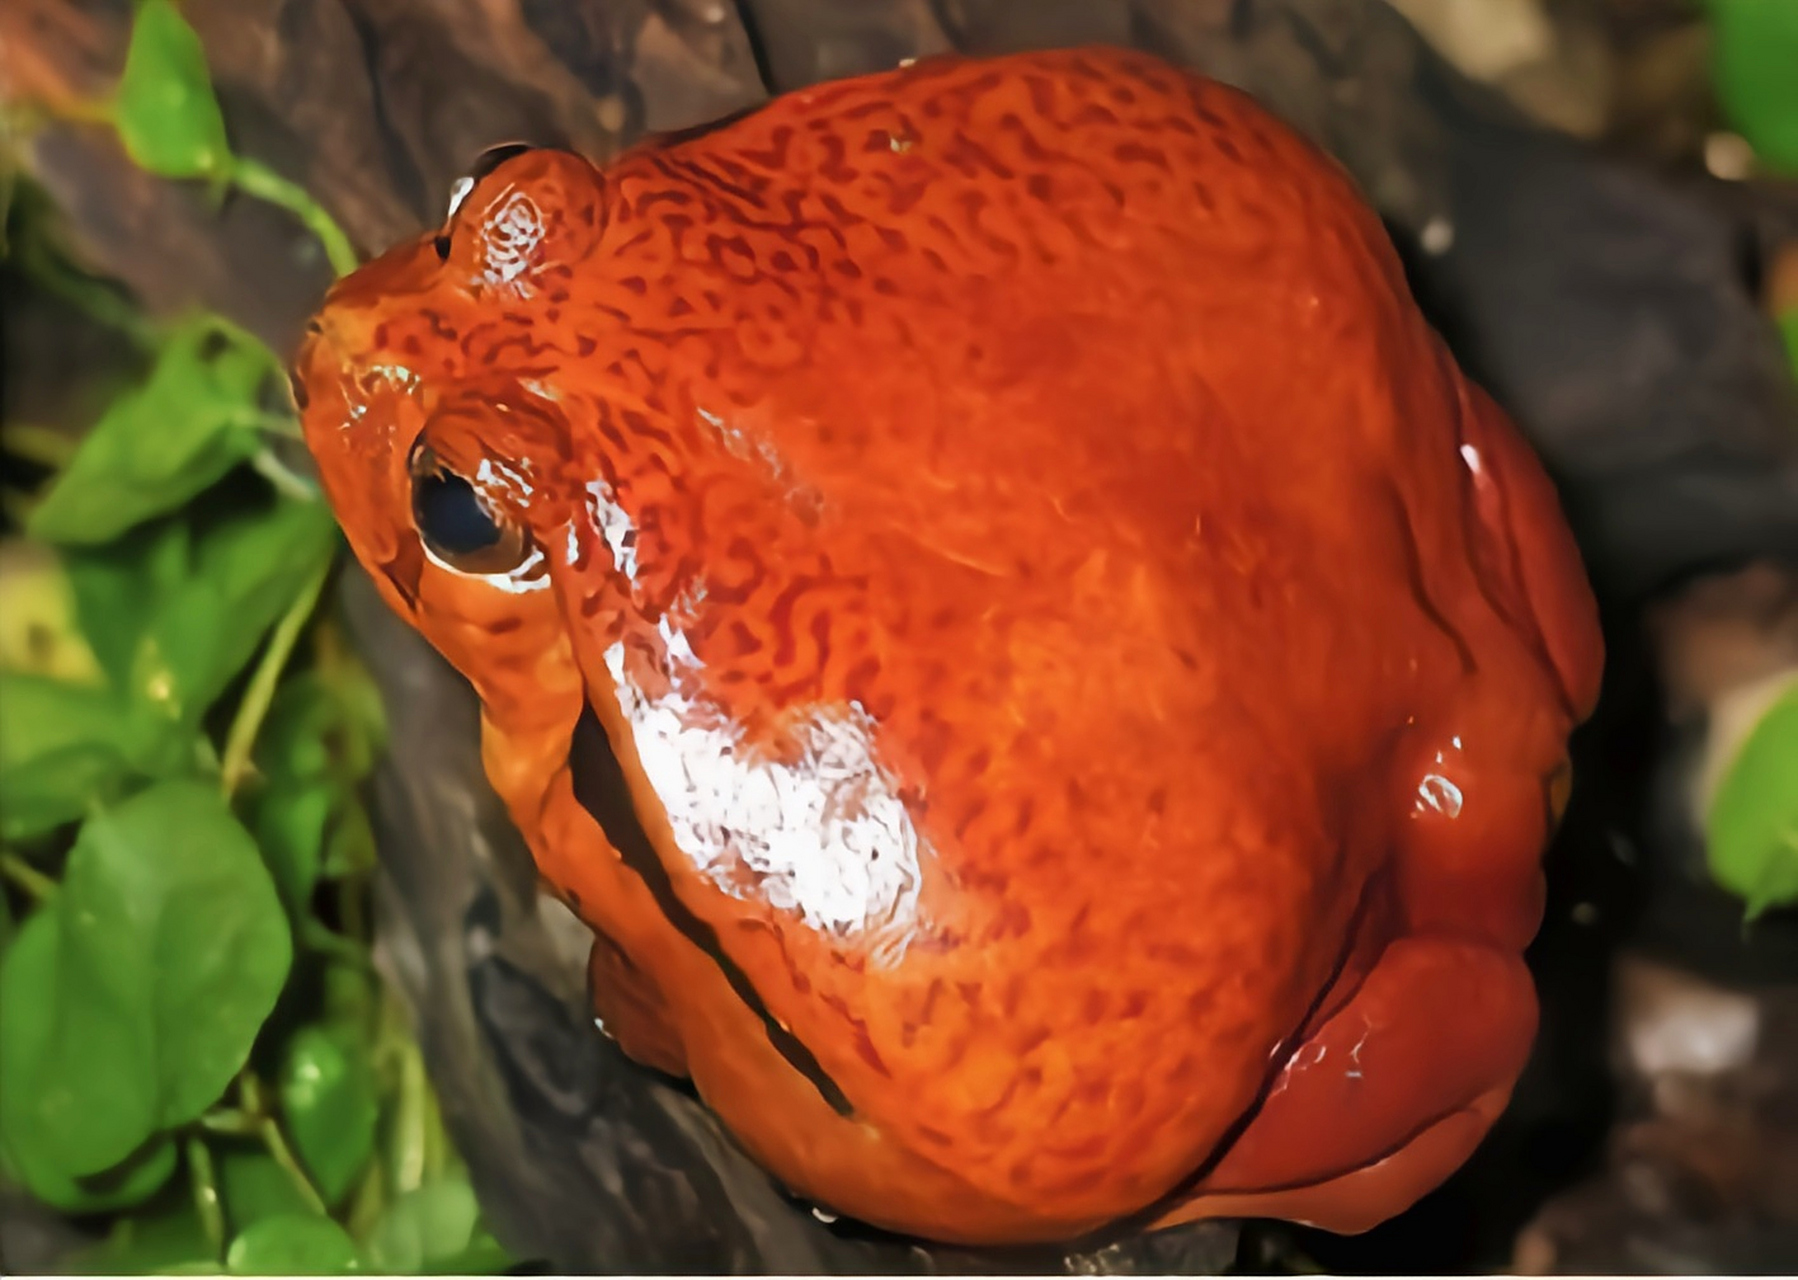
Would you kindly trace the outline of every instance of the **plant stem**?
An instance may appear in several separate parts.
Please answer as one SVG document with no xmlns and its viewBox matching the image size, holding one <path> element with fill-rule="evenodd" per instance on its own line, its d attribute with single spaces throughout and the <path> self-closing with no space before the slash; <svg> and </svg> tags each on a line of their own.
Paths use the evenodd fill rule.
<svg viewBox="0 0 1798 1280">
<path fill-rule="evenodd" d="M 255 422 L 256 428 L 267 434 L 296 441 L 303 441 L 303 434 L 298 421 L 292 414 L 270 413 L 256 415 Z"/>
<path fill-rule="evenodd" d="M 283 208 L 295 215 L 318 239 L 335 273 L 341 277 L 355 270 L 361 264 L 346 234 L 323 208 L 303 189 L 252 158 L 238 156 L 233 159 L 229 176 L 232 183 L 246 193 Z"/>
<path fill-rule="evenodd" d="M 237 1137 L 259 1137 L 260 1117 L 253 1116 L 240 1109 L 216 1107 L 200 1116 L 198 1123 L 208 1132 Z"/>
<path fill-rule="evenodd" d="M 256 1118 L 256 1131 L 274 1162 L 285 1170 L 308 1207 L 321 1215 L 328 1215 L 329 1207 L 294 1154 L 277 1119 L 268 1106 L 259 1078 L 251 1070 L 245 1070 L 238 1078 L 239 1099 L 243 1111 Z"/>
<path fill-rule="evenodd" d="M 415 1043 L 407 1042 L 401 1057 L 401 1076 L 394 1130 L 394 1146 L 390 1163 L 396 1193 L 402 1194 L 417 1189 L 424 1180 L 427 1115 L 427 1084 L 421 1052 Z"/>
<path fill-rule="evenodd" d="M 316 918 L 308 917 L 299 924 L 299 941 L 306 947 L 363 971 L 374 973 L 373 962 L 365 945 L 331 930 Z"/>
<path fill-rule="evenodd" d="M 58 470 L 64 468 L 75 454 L 79 443 L 55 429 L 31 423 L 10 423 L 0 427 L 0 441 L 10 451 L 30 461 Z"/>
<path fill-rule="evenodd" d="M 215 1169 L 211 1154 L 204 1141 L 198 1136 L 190 1136 L 186 1143 L 186 1150 L 189 1175 L 196 1212 L 215 1258 L 222 1256 L 226 1234 Z"/>
<path fill-rule="evenodd" d="M 272 701 L 279 678 L 318 599 L 331 568 L 331 561 L 327 560 L 306 583 L 275 627 L 228 730 L 221 768 L 221 787 L 228 800 L 233 795 L 249 768 L 255 740 Z"/>
<path fill-rule="evenodd" d="M 12 882 L 36 903 L 41 904 L 49 901 L 57 894 L 58 887 L 54 880 L 33 868 L 18 855 L 7 852 L 0 854 L 0 875 Z"/>
<path fill-rule="evenodd" d="M 434 1091 L 429 1088 L 427 1076 L 424 1092 L 425 1108 L 425 1122 L 423 1132 L 423 1157 L 422 1161 L 424 1180 L 431 1181 L 441 1176 L 448 1162 L 449 1155 L 440 1107 Z"/>
<path fill-rule="evenodd" d="M 279 1124 L 272 1115 L 264 1118 L 261 1127 L 261 1137 L 270 1155 L 287 1173 L 309 1208 L 321 1215 L 328 1215 L 329 1207 L 300 1164 L 288 1143 Z"/>
<path fill-rule="evenodd" d="M 251 466 L 274 486 L 278 492 L 287 497 L 306 502 L 315 502 L 318 498 L 318 491 L 308 480 L 289 469 L 270 448 L 265 446 L 259 449 L 250 459 Z"/>
</svg>

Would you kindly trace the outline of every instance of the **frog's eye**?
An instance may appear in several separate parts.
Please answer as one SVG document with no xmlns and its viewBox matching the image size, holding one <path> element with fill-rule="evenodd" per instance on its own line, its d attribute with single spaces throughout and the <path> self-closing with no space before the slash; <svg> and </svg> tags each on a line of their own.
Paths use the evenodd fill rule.
<svg viewBox="0 0 1798 1280">
<path fill-rule="evenodd" d="M 593 163 L 574 153 L 516 145 L 490 149 L 451 191 L 449 218 L 431 242 L 440 260 L 480 285 L 529 291 L 549 264 L 571 265 L 591 252 L 600 236 L 604 220 L 604 183 Z"/>
<path fill-rule="evenodd" d="M 421 539 L 433 558 L 452 570 L 475 575 L 504 574 L 522 565 L 530 549 L 521 529 L 495 512 L 476 485 L 444 464 L 430 448 L 422 445 L 414 451 L 410 466 L 413 518 Z"/>
<path fill-rule="evenodd" d="M 453 219 L 463 203 L 480 181 L 508 160 L 516 156 L 536 149 L 532 143 L 512 142 L 490 147 L 478 156 L 467 173 L 452 185 L 446 218 Z"/>
</svg>

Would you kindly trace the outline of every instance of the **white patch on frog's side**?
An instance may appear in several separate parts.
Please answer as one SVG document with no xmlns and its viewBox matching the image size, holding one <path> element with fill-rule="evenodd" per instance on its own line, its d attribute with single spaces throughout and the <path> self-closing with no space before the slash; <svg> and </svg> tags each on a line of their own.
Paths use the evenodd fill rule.
<svg viewBox="0 0 1798 1280">
<path fill-rule="evenodd" d="M 664 617 L 656 624 L 669 665 L 670 691 L 652 700 L 626 674 L 622 641 L 609 646 L 604 658 L 646 776 L 668 815 L 676 846 L 721 889 L 741 898 L 750 892 L 815 929 L 844 939 L 876 935 L 871 957 L 877 965 L 901 960 L 918 918 L 921 841 L 893 778 L 875 757 L 873 720 L 861 705 L 811 708 L 790 736 L 796 748 L 792 760 L 757 759 L 744 752 L 739 732 L 715 705 L 680 691 L 701 666 L 683 630 Z M 638 570 L 635 524 L 604 482 L 587 486 L 594 516 L 621 572 L 634 583 Z M 703 583 L 688 590 L 678 611 L 685 614 L 704 601 Z"/>
<path fill-rule="evenodd" d="M 617 502 L 610 488 L 602 481 L 594 481 L 587 486 L 593 515 L 610 549 L 617 567 L 633 584 L 636 580 L 638 568 L 635 544 L 636 536 L 634 525 L 628 513 Z"/>
<path fill-rule="evenodd" d="M 860 705 L 813 708 L 791 734 L 797 749 L 792 761 L 753 759 L 744 752 L 738 732 L 716 711 L 674 689 L 660 698 L 647 698 L 626 675 L 623 643 L 614 643 L 605 656 L 645 774 L 667 812 L 676 846 L 723 890 L 741 898 L 750 890 L 778 910 L 791 912 L 813 929 L 844 939 L 880 933 L 876 962 L 897 963 L 917 922 L 921 840 L 889 774 L 874 755 L 873 720 Z M 658 626 L 673 667 L 692 670 L 698 665 L 684 636 L 664 621 Z"/>
<path fill-rule="evenodd" d="M 525 271 L 534 257 L 543 235 L 542 214 L 531 198 L 521 192 L 513 191 L 490 216 L 483 229 L 486 254 L 484 277 L 489 284 L 509 284 Z"/>
</svg>

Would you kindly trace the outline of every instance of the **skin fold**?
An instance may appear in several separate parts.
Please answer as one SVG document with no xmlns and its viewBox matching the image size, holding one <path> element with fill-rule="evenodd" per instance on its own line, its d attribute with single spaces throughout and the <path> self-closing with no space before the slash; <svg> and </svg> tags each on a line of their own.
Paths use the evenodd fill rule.
<svg viewBox="0 0 1798 1280">
<path fill-rule="evenodd" d="M 629 1054 L 691 1080 L 744 1146 L 801 1197 L 893 1230 L 970 1244 L 1062 1239 L 1116 1222 L 1265 1214 L 1356 1232 L 1401 1211 L 1460 1165 L 1505 1105 L 1535 1033 L 1536 999 L 1521 957 L 1542 912 L 1541 853 L 1566 797 L 1565 739 L 1595 703 L 1602 657 L 1594 604 L 1550 483 L 1502 412 L 1464 379 L 1413 303 L 1379 223 L 1335 165 L 1239 93 L 1141 56 L 1099 49 L 920 64 L 793 94 L 718 128 L 648 142 L 601 169 L 572 154 L 532 150 L 487 166 L 436 232 L 386 253 L 333 290 L 296 361 L 295 391 L 329 499 L 384 596 L 472 681 L 482 701 L 484 762 L 549 883 L 593 929 L 597 1012 Z M 452 490 L 474 504 L 476 533 L 449 547 L 435 497 Z"/>
</svg>

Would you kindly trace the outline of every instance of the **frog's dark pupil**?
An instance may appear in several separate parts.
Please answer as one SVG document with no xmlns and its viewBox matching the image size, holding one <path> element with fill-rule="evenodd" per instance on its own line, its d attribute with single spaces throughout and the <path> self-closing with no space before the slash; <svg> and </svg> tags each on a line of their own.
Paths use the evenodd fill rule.
<svg viewBox="0 0 1798 1280">
<path fill-rule="evenodd" d="M 447 471 L 437 471 L 414 478 L 413 503 L 415 522 L 422 536 L 435 553 L 448 557 L 466 556 L 491 548 L 499 542 L 503 530 L 485 508 L 471 484 L 463 477 Z"/>
</svg>

